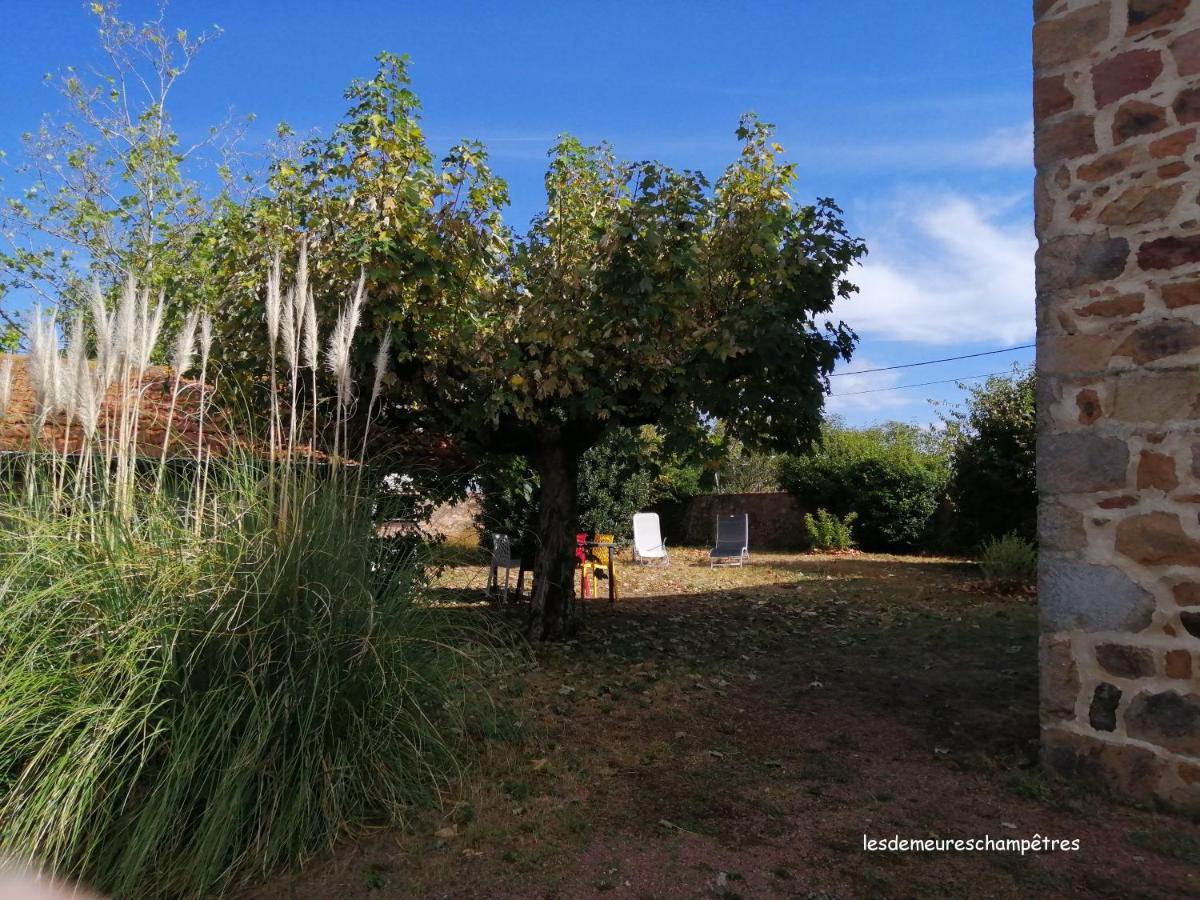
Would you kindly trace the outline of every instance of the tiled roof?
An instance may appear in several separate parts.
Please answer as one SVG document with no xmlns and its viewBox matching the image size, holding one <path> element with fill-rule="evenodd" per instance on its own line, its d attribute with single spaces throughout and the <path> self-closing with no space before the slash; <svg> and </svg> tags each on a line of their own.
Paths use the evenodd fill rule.
<svg viewBox="0 0 1200 900">
<path fill-rule="evenodd" d="M 160 456 L 166 439 L 168 457 L 195 457 L 201 437 L 200 403 L 203 392 L 199 381 L 181 378 L 174 410 L 171 410 L 171 392 L 175 385 L 169 367 L 155 366 L 146 370 L 139 386 L 128 380 L 123 386 L 119 380 L 109 387 L 101 407 L 95 443 L 116 439 L 122 410 L 131 408 L 135 402 L 139 411 L 136 433 L 136 444 L 139 456 Z M 9 404 L 0 420 L 0 452 L 28 452 L 31 447 L 31 430 L 36 428 L 36 406 L 33 387 L 27 369 L 27 356 L 13 356 Z M 68 424 L 66 413 L 57 411 L 48 415 L 37 436 L 39 446 L 59 452 L 78 453 L 84 445 L 84 429 L 78 420 Z M 227 452 L 233 440 L 222 411 L 213 404 L 210 389 L 203 424 L 203 444 L 205 451 L 219 456 Z"/>
<path fill-rule="evenodd" d="M 220 404 L 213 400 L 213 387 L 203 389 L 199 380 L 180 378 L 174 410 L 170 407 L 174 378 L 168 366 L 150 366 L 141 379 L 136 443 L 140 457 L 158 458 L 167 440 L 167 458 L 195 458 L 198 442 L 202 439 L 205 453 L 222 457 L 234 444 L 263 458 L 269 457 L 265 441 L 251 441 L 236 432 Z M 14 355 L 13 360 L 9 404 L 0 419 L 0 453 L 25 453 L 31 449 L 30 433 L 36 422 L 36 406 L 25 355 Z M 386 441 L 392 456 L 412 462 L 443 462 L 456 455 L 451 441 L 443 435 L 413 432 L 387 434 Z M 66 414 L 57 411 L 48 416 L 38 435 L 39 446 L 59 452 L 78 453 L 84 445 L 83 427 L 77 420 L 68 427 Z M 134 384 L 128 382 L 125 391 L 118 382 L 110 386 L 102 404 L 95 443 L 105 439 L 116 440 L 120 411 L 135 402 Z M 295 450 L 301 456 L 327 460 L 327 455 L 304 444 Z M 202 395 L 207 395 L 201 439 L 200 403 Z"/>
</svg>

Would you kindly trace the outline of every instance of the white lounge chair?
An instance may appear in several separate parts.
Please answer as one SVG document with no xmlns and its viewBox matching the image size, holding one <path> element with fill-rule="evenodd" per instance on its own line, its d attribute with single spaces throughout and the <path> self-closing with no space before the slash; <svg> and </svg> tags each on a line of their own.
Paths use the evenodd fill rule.
<svg viewBox="0 0 1200 900">
<path fill-rule="evenodd" d="M 505 577 L 501 596 L 503 601 L 507 601 L 511 571 L 516 568 L 519 573 L 517 588 L 518 596 L 521 590 L 521 581 L 520 577 L 521 563 L 520 558 L 513 558 L 511 551 L 511 538 L 507 535 L 496 533 L 492 536 L 493 547 L 490 565 L 487 592 L 489 596 L 494 596 L 497 591 L 501 591 L 498 574 L 500 568 L 505 569 Z"/>
<path fill-rule="evenodd" d="M 633 558 L 635 562 L 649 564 L 654 561 L 661 561 L 662 565 L 669 566 L 669 555 L 662 537 L 659 517 L 657 513 L 638 513 L 633 516 Z"/>
<path fill-rule="evenodd" d="M 716 538 L 715 545 L 710 552 L 710 568 L 720 566 L 741 566 L 748 558 L 748 514 L 716 516 Z"/>
</svg>

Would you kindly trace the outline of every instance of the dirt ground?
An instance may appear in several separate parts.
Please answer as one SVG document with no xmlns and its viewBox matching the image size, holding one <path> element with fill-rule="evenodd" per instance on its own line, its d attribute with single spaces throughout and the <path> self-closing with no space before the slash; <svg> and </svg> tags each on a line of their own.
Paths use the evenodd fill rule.
<svg viewBox="0 0 1200 900">
<path fill-rule="evenodd" d="M 489 744 L 460 801 L 407 829 L 372 832 L 251 895 L 266 898 L 741 898 L 1188 897 L 1200 896 L 1200 825 L 1170 811 L 1120 803 L 1098 786 L 1048 781 L 1037 767 L 1036 606 L 1030 597 L 1005 597 L 965 590 L 976 570 L 951 560 L 859 554 L 848 556 L 755 554 L 746 569 L 709 570 L 702 551 L 675 550 L 669 569 L 617 565 L 622 601 L 589 600 L 580 639 L 565 645 L 532 648 L 533 662 L 497 686 L 521 717 L 520 727 Z M 864 839 L 910 838 L 1079 839 L 1078 851 L 881 852 L 864 850 Z M 485 572 L 477 564 L 448 566 L 438 582 L 436 597 L 493 615 L 478 600 Z"/>
</svg>

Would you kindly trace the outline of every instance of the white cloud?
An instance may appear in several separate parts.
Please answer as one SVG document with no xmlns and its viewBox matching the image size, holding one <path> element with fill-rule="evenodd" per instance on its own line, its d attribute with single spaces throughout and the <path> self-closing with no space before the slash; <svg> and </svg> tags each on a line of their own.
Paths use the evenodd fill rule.
<svg viewBox="0 0 1200 900">
<path fill-rule="evenodd" d="M 845 171 L 893 169 L 908 171 L 995 170 L 1028 169 L 1032 179 L 1033 161 L 1033 128 L 1031 123 L 997 129 L 982 137 L 968 137 L 933 135 L 892 141 L 882 140 L 821 144 L 783 141 L 789 148 L 789 158 L 800 162 L 809 170 L 817 168 L 823 171 Z"/>
<path fill-rule="evenodd" d="M 835 306 L 835 313 L 863 337 L 943 345 L 964 342 L 1004 345 L 1025 342 L 1034 334 L 1034 254 L 1036 246 L 1031 223 L 1024 214 L 1013 218 L 1013 199 L 975 198 L 956 193 L 908 194 L 892 204 L 865 230 L 869 256 L 851 276 L 861 292 Z"/>
<path fill-rule="evenodd" d="M 901 382 L 903 371 L 890 371 L 865 374 L 852 374 L 867 369 L 876 369 L 888 363 L 857 355 L 852 362 L 838 369 L 839 376 L 831 379 L 831 393 L 826 400 L 827 411 L 840 415 L 868 414 L 885 410 L 894 410 L 898 406 L 906 405 L 911 398 L 906 398 L 899 392 L 878 389 L 891 388 Z"/>
</svg>

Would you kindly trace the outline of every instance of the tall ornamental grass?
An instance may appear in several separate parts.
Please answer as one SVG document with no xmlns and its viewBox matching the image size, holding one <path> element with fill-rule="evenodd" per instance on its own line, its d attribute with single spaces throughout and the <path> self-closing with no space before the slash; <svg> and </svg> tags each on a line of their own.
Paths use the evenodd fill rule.
<svg viewBox="0 0 1200 900">
<path fill-rule="evenodd" d="M 0 503 L 0 854 L 76 878 L 119 897 L 200 897 L 221 892 L 301 861 L 358 826 L 399 822 L 452 787 L 468 757 L 472 737 L 492 726 L 496 713 L 484 687 L 504 649 L 481 628 L 417 602 L 421 561 L 376 539 L 361 467 L 306 452 L 297 435 L 325 433 L 316 393 L 316 323 L 307 294 L 287 300 L 293 346 L 275 383 L 268 455 L 238 441 L 221 455 L 167 447 L 148 458 L 135 436 L 148 333 L 155 313 L 131 283 L 114 319 L 126 318 L 127 344 L 114 343 L 107 321 L 94 322 L 92 340 L 101 358 L 73 364 L 73 388 L 64 391 L 59 377 L 39 401 L 45 416 L 79 418 L 81 393 L 100 389 L 135 407 L 90 415 L 83 452 L 32 445 L 28 455 L 8 458 Z M 352 397 L 347 358 L 362 287 L 334 330 L 335 395 L 330 432 L 343 449 Z M 43 318 L 30 367 L 70 369 Z M 186 330 L 211 334 L 211 325 L 190 316 Z"/>
</svg>

